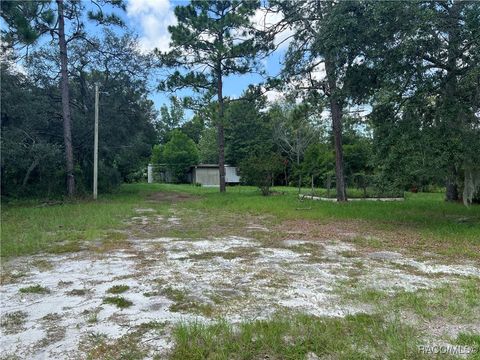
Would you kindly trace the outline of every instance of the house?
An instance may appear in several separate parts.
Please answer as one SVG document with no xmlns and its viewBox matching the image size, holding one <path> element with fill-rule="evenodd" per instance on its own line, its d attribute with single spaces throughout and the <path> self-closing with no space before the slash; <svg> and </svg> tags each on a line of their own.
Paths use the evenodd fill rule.
<svg viewBox="0 0 480 360">
<path fill-rule="evenodd" d="M 203 186 L 219 186 L 219 164 L 200 164 L 192 166 L 190 170 L 191 176 L 191 180 L 193 184 L 200 184 Z M 235 167 L 227 165 L 225 165 L 225 169 L 226 181 L 227 184 L 240 184 L 240 178 Z"/>
</svg>

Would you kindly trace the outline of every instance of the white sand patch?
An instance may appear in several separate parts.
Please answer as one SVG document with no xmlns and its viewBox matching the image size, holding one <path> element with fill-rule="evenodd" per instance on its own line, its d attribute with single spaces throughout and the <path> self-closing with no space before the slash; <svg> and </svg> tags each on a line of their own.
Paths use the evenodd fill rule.
<svg viewBox="0 0 480 360">
<path fill-rule="evenodd" d="M 413 259 L 399 259 L 394 261 L 399 264 L 406 265 L 414 267 L 420 271 L 425 273 L 432 274 L 444 274 L 465 276 L 469 276 L 480 277 L 480 269 L 472 265 L 452 265 L 436 264 L 430 261 L 424 262 L 417 261 Z"/>
<path fill-rule="evenodd" d="M 135 211 L 137 213 L 151 213 L 156 212 L 156 210 L 152 208 L 136 208 Z"/>
<path fill-rule="evenodd" d="M 171 218 L 170 216 L 167 220 L 170 225 L 180 225 L 181 223 L 181 219 L 177 217 L 173 216 Z"/>
<path fill-rule="evenodd" d="M 17 283 L 2 285 L 0 302 L 2 315 L 22 310 L 28 315 L 24 329 L 16 333 L 6 333 L 1 329 L 1 345 L 4 355 L 15 354 L 22 358 L 37 359 L 79 358 L 78 344 L 91 333 L 100 333 L 114 339 L 126 334 L 137 325 L 153 321 L 169 324 L 168 329 L 180 321 L 210 321 L 221 316 L 233 323 L 247 320 L 267 318 L 276 312 L 286 308 L 318 316 L 343 316 L 369 310 L 361 305 L 347 305 L 340 301 L 336 289 L 340 283 L 355 276 L 359 284 L 388 291 L 405 290 L 434 287 L 459 275 L 480 276 L 479 268 L 472 265 L 443 265 L 404 258 L 400 255 L 367 257 L 357 253 L 353 244 L 336 241 L 327 242 L 290 239 L 280 243 L 278 247 L 264 246 L 261 242 L 243 237 L 227 237 L 196 240 L 165 238 L 131 241 L 127 248 L 99 255 L 88 252 L 60 255 L 40 255 L 17 258 L 5 264 L 6 268 L 26 273 Z M 130 288 L 124 293 L 118 295 L 132 302 L 133 306 L 123 309 L 102 302 L 106 296 L 114 296 L 106 291 L 114 285 L 126 285 Z M 148 332 L 143 341 L 159 351 L 166 351 L 173 346 L 169 332 L 163 335 Z M 50 289 L 49 294 L 21 294 L 18 289 L 37 284 Z M 41 343 L 47 334 L 48 326 L 60 329 L 65 328 L 65 333 L 46 345 Z M 48 261 L 52 267 L 43 271 L 29 265 L 40 259 Z M 185 307 L 175 308 L 179 300 L 168 294 L 173 291 L 185 296 Z M 415 275 L 397 265 L 410 265 L 416 270 Z M 73 289 L 86 289 L 85 294 L 70 295 Z M 432 279 L 431 273 L 442 274 L 442 279 Z M 50 318 L 57 313 L 56 318 L 46 325 L 45 316 Z M 206 307 L 212 312 L 201 312 Z"/>
</svg>

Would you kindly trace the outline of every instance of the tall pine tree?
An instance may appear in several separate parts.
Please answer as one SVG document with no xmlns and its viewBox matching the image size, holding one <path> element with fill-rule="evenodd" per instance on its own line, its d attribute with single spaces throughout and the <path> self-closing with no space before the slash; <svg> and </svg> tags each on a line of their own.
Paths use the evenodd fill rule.
<svg viewBox="0 0 480 360">
<path fill-rule="evenodd" d="M 257 31 L 251 22 L 251 18 L 260 5 L 260 1 L 245 1 L 235 0 L 213 1 L 196 1 L 184 6 L 177 6 L 174 11 L 179 24 L 168 27 L 171 34 L 171 50 L 164 53 L 157 51 L 163 65 L 177 70 L 169 78 L 160 84 L 160 90 L 175 90 L 185 88 L 192 88 L 195 92 L 204 94 L 207 99 L 216 96 L 218 104 L 216 120 L 217 125 L 220 183 L 220 192 L 225 192 L 225 152 L 224 119 L 225 98 L 223 94 L 224 78 L 230 75 L 248 73 L 257 67 L 260 54 L 272 47 L 270 40 L 265 34 Z"/>
</svg>

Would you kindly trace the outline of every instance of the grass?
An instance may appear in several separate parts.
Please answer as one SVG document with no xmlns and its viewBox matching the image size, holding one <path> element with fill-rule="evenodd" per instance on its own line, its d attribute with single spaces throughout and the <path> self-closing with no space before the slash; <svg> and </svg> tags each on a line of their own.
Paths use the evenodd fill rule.
<svg viewBox="0 0 480 360">
<path fill-rule="evenodd" d="M 169 310 L 175 312 L 189 312 L 198 314 L 206 316 L 212 316 L 214 311 L 212 304 L 204 304 L 189 298 L 187 293 L 183 290 L 177 289 L 171 287 L 167 287 L 162 290 L 162 294 L 175 302 L 169 306 Z"/>
<path fill-rule="evenodd" d="M 124 221 L 136 215 L 135 208 L 153 208 L 156 213 L 146 215 L 168 214 L 171 205 L 168 201 L 152 202 L 147 199 L 148 195 L 157 192 L 181 192 L 198 196 L 202 201 L 183 201 L 176 204 L 176 209 L 182 213 L 182 224 L 190 222 L 191 226 L 170 229 L 168 233 L 164 228 L 157 230 L 164 234 L 186 237 L 202 236 L 214 232 L 231 231 L 244 225 L 244 221 L 269 216 L 275 224 L 287 220 L 304 220 L 324 223 L 343 221 L 361 221 L 366 225 L 385 232 L 396 231 L 400 229 L 417 234 L 419 238 L 414 245 L 420 248 L 438 247 L 445 256 L 459 256 L 480 259 L 480 206 L 467 207 L 457 203 L 445 203 L 441 193 L 407 193 L 405 202 L 354 202 L 342 204 L 318 201 L 300 201 L 294 188 L 277 187 L 272 190 L 284 195 L 261 196 L 256 188 L 243 186 L 229 187 L 226 194 L 218 194 L 218 189 L 196 187 L 189 185 L 144 184 L 124 184 L 116 193 L 100 196 L 98 202 L 82 200 L 47 206 L 35 202 L 11 203 L 2 208 L 2 234 L 1 253 L 2 257 L 31 254 L 43 251 L 58 253 L 81 250 L 83 241 L 97 239 L 117 241 L 117 237 L 125 238 L 116 231 L 130 228 Z M 198 221 L 198 214 L 203 214 L 202 221 Z"/>
<path fill-rule="evenodd" d="M 468 359 L 476 360 L 480 359 L 480 334 L 462 333 L 460 333 L 457 338 L 456 340 L 456 344 L 461 346 L 468 347 L 469 354 Z"/>
<path fill-rule="evenodd" d="M 19 292 L 25 294 L 46 294 L 50 293 L 50 290 L 49 289 L 38 284 L 26 287 L 24 287 L 19 289 Z"/>
<path fill-rule="evenodd" d="M 66 294 L 72 296 L 82 296 L 86 295 L 89 291 L 88 289 L 72 289 L 72 290 L 67 292 Z"/>
<path fill-rule="evenodd" d="M 275 241 L 286 234 L 280 226 L 286 222 L 299 222 L 309 233 L 315 225 L 330 224 L 334 227 L 349 223 L 378 232 L 379 236 L 365 236 L 361 234 L 351 239 L 359 248 L 412 250 L 420 255 L 420 251 L 430 251 L 454 258 L 457 264 L 464 259 L 480 260 L 480 207 L 445 203 L 442 194 L 407 194 L 404 202 L 364 202 L 338 203 L 315 201 L 300 201 L 294 188 L 274 188 L 275 195 L 264 197 L 253 187 L 231 187 L 226 194 L 219 194 L 217 189 L 196 187 L 187 185 L 131 184 L 122 186 L 116 193 L 100 196 L 98 202 L 81 200 L 48 206 L 35 202 L 10 203 L 3 207 L 1 255 L 7 257 L 43 252 L 61 253 L 81 250 L 90 246 L 99 251 L 110 251 L 130 237 L 177 236 L 185 238 L 230 235 L 252 236 L 264 241 Z M 275 317 L 268 320 L 247 322 L 234 326 L 223 321 L 211 324 L 190 323 L 177 326 L 174 332 L 175 347 L 171 355 L 173 359 L 244 359 L 261 358 L 282 359 L 304 359 L 312 353 L 322 358 L 355 359 L 386 358 L 393 359 L 422 359 L 424 355 L 417 351 L 421 336 L 412 324 L 408 325 L 397 320 L 398 313 L 410 313 L 426 322 L 441 318 L 447 322 L 467 322 L 479 314 L 480 284 L 477 279 L 466 279 L 455 286 L 441 286 L 437 289 L 413 292 L 398 292 L 396 296 L 372 289 L 354 289 L 356 276 L 353 272 L 345 300 L 373 304 L 374 315 L 361 314 L 344 318 L 324 318 L 293 314 Z M 115 340 L 95 335 L 85 352 L 89 358 L 116 358 L 120 348 L 124 358 L 140 358 L 146 353 L 141 344 L 141 336 L 145 331 L 162 330 L 164 325 L 153 323 Z M 163 295 L 172 300 L 171 311 L 195 313 L 210 317 L 215 314 L 215 305 L 198 303 L 182 290 L 169 287 L 159 279 L 159 288 L 143 294 L 147 297 Z M 127 285 L 115 285 L 109 289 L 102 303 L 124 308 L 134 305 L 131 301 L 119 295 L 130 289 Z M 172 205 L 171 201 L 152 201 L 148 195 L 159 192 L 179 192 L 195 195 L 197 199 L 179 202 Z M 192 256 L 193 260 L 207 261 L 218 256 L 228 259 L 248 256 L 242 249 L 237 252 L 208 252 Z M 156 220 L 143 225 L 133 225 L 125 222 L 137 215 L 136 208 L 153 208 L 141 216 Z M 464 333 L 454 340 L 461 344 L 478 344 L 478 334 Z M 37 284 L 18 290 L 22 293 L 49 293 L 48 289 Z M 173 215 L 180 218 L 180 226 L 167 226 L 158 219 L 159 214 L 165 219 Z M 265 226 L 271 231 L 247 232 L 246 226 L 253 223 Z M 38 261 L 31 264 L 41 270 L 51 270 L 51 263 Z M 316 248 L 308 249 L 308 245 L 299 245 L 295 250 L 321 255 Z M 98 310 L 86 313 L 88 323 L 97 323 Z M 84 295 L 85 289 L 75 289 L 69 295 Z M 345 251 L 340 254 L 345 257 L 355 257 L 356 253 Z M 402 239 L 403 234 L 415 235 L 414 241 Z M 215 304 L 223 299 L 213 296 Z M 351 270 L 360 273 L 366 269 Z"/>
<path fill-rule="evenodd" d="M 28 315 L 25 311 L 16 311 L 10 313 L 4 314 L 1 319 L 0 326 L 4 329 L 5 333 L 10 334 L 14 334 L 24 330 L 24 326 L 26 322 Z"/>
<path fill-rule="evenodd" d="M 423 359 L 417 348 L 419 344 L 418 335 L 414 329 L 395 320 L 388 321 L 377 315 L 358 314 L 344 318 L 321 318 L 304 315 L 281 316 L 271 319 L 242 323 L 237 328 L 223 321 L 209 325 L 198 323 L 187 323 L 178 325 L 174 332 L 175 346 L 171 355 L 172 359 L 192 360 L 209 359 L 305 359 L 309 356 L 313 357 L 312 353 L 321 358 L 350 359 L 374 359 L 378 358 L 399 359 Z"/>
<path fill-rule="evenodd" d="M 88 337 L 81 345 L 81 350 L 86 354 L 86 358 L 91 360 L 116 359 L 140 360 L 145 358 L 147 354 L 145 347 L 141 340 L 142 332 L 138 331 L 130 332 L 116 339 L 110 339 L 104 334 L 90 333 Z"/>
<path fill-rule="evenodd" d="M 108 297 L 104 298 L 103 303 L 105 304 L 109 304 L 114 305 L 121 309 L 129 307 L 133 305 L 133 301 L 132 303 L 131 301 L 119 296 L 111 296 L 113 297 Z"/>
<path fill-rule="evenodd" d="M 118 294 L 126 292 L 130 287 L 127 285 L 115 285 L 113 286 L 107 290 L 107 293 Z"/>
<path fill-rule="evenodd" d="M 119 236 L 111 231 L 128 227 L 123 221 L 135 214 L 135 208 L 144 206 L 146 194 L 159 190 L 157 185 L 134 184 L 122 187 L 112 194 L 100 195 L 98 201 L 86 200 L 81 200 L 51 205 L 45 205 L 38 201 L 11 202 L 2 206 L 1 255 L 5 257 L 32 254 L 42 251 L 61 253 L 81 250 L 78 243 L 86 240 L 103 239 Z M 160 213 L 168 208 L 168 204 L 152 203 L 147 205 Z"/>
</svg>

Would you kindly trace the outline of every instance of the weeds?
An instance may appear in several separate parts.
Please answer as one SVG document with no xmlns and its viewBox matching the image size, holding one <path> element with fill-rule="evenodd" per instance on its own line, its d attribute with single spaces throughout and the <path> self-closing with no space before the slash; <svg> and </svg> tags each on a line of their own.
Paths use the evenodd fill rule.
<svg viewBox="0 0 480 360">
<path fill-rule="evenodd" d="M 126 292 L 130 287 L 126 285 L 115 285 L 113 286 L 107 290 L 107 293 L 118 294 Z"/>
<path fill-rule="evenodd" d="M 31 293 L 32 294 L 46 294 L 50 293 L 50 290 L 46 287 L 44 287 L 38 284 L 30 286 L 26 287 L 24 287 L 19 289 L 19 292 L 25 294 Z"/>
<path fill-rule="evenodd" d="M 130 301 L 122 297 L 116 296 L 112 297 L 108 297 L 104 298 L 103 303 L 105 304 L 109 304 L 114 305 L 121 309 L 129 307 L 133 305 L 133 302 Z"/>
</svg>

